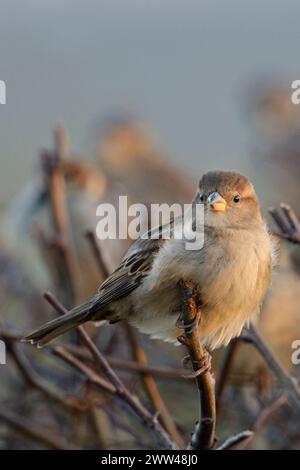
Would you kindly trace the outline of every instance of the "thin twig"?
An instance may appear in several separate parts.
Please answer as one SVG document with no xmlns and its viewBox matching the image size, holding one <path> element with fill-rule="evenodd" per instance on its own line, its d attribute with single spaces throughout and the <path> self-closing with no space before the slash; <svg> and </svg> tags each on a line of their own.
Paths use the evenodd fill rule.
<svg viewBox="0 0 300 470">
<path fill-rule="evenodd" d="M 271 215 L 277 227 L 276 235 L 283 239 L 287 240 L 293 243 L 300 244 L 300 222 L 298 218 L 292 208 L 288 204 L 282 203 L 280 205 L 281 212 L 277 209 L 271 208 L 269 210 L 270 215 Z"/>
<path fill-rule="evenodd" d="M 9 344 L 9 349 L 19 369 L 28 383 L 32 386 L 39 390 L 47 396 L 52 399 L 58 402 L 70 411 L 75 412 L 82 412 L 86 410 L 87 404 L 82 400 L 72 395 L 66 395 L 63 391 L 59 389 L 51 383 L 46 380 L 37 373 L 32 368 L 27 359 L 23 353 L 20 348 L 14 341 Z"/>
<path fill-rule="evenodd" d="M 74 367 L 83 373 L 87 377 L 90 382 L 101 388 L 101 389 L 114 395 L 117 393 L 116 387 L 106 380 L 104 379 L 91 368 L 86 365 L 81 361 L 74 356 L 69 352 L 62 346 L 53 346 L 53 352 L 62 358 Z"/>
<path fill-rule="evenodd" d="M 107 408 L 106 411 L 112 422 L 112 423 L 120 429 L 123 430 L 134 439 L 138 446 L 142 449 L 150 449 L 151 447 L 149 443 L 150 442 L 146 442 L 139 431 L 134 429 L 133 428 L 130 424 L 124 423 L 124 421 L 120 415 L 121 414 L 114 414 L 112 413 L 110 408 Z M 117 442 L 114 442 L 113 445 L 116 446 Z"/>
<path fill-rule="evenodd" d="M 52 432 L 45 430 L 45 426 L 34 424 L 30 421 L 19 415 L 16 415 L 12 412 L 7 410 L 0 404 L 0 419 L 4 421 L 8 424 L 13 427 L 20 432 L 32 438 L 41 442 L 54 449 L 63 450 L 77 450 L 78 447 L 68 442 L 60 436 Z"/>
<path fill-rule="evenodd" d="M 60 253 L 63 258 L 63 262 L 67 272 L 68 286 L 71 291 L 71 297 L 74 304 L 81 300 L 82 294 L 82 284 L 80 271 L 73 244 L 69 227 L 69 219 L 66 204 L 66 186 L 65 177 L 63 169 L 59 164 L 60 150 L 53 154 L 47 153 L 43 155 L 46 181 L 50 198 L 50 204 L 55 237 L 59 240 Z"/>
<path fill-rule="evenodd" d="M 230 343 L 225 352 L 221 368 L 219 374 L 216 386 L 216 400 L 217 414 L 220 413 L 223 405 L 223 401 L 225 389 L 226 385 L 228 381 L 228 378 L 232 369 L 233 363 L 237 353 L 240 343 L 238 340 L 234 339 Z"/>
<path fill-rule="evenodd" d="M 134 411 L 136 415 L 153 433 L 162 448 L 169 449 L 175 449 L 176 445 L 172 441 L 169 436 L 158 422 L 156 417 L 151 415 L 147 409 L 142 404 L 138 398 L 132 394 L 122 382 L 111 367 L 106 359 L 98 349 L 82 326 L 78 326 L 77 329 L 84 343 L 93 355 L 95 361 L 95 365 L 102 371 L 105 373 L 111 383 L 114 387 L 116 391 L 115 393 Z M 45 297 L 52 306 L 61 314 L 65 314 L 68 312 L 60 302 L 51 294 L 47 293 Z"/>
<path fill-rule="evenodd" d="M 156 383 L 151 373 L 147 372 L 142 374 L 146 392 L 159 415 L 159 419 L 162 424 L 175 442 L 182 448 L 184 447 L 185 443 L 180 434 L 176 426 L 160 393 Z M 133 329 L 129 324 L 125 324 L 125 326 L 131 349 L 132 354 L 138 364 L 143 366 L 147 364 L 147 357 L 145 352 L 141 346 Z"/>
<path fill-rule="evenodd" d="M 0 337 L 4 339 L 7 345 L 8 352 L 11 354 L 16 364 L 26 381 L 33 387 L 39 390 L 47 396 L 61 404 L 70 411 L 75 412 L 82 412 L 87 409 L 87 404 L 82 400 L 72 395 L 68 395 L 43 377 L 34 370 L 22 350 L 16 342 L 20 341 L 25 335 L 25 334 L 9 330 L 0 324 Z"/>
<path fill-rule="evenodd" d="M 281 383 L 289 395 L 290 398 L 300 414 L 300 388 L 297 380 L 291 376 L 280 362 L 275 355 L 267 345 L 255 327 L 251 324 L 241 337 L 241 339 L 252 344 L 256 348 L 271 370 Z"/>
<path fill-rule="evenodd" d="M 110 274 L 103 257 L 102 252 L 97 241 L 94 231 L 90 230 L 86 230 L 86 236 L 90 244 L 91 248 L 96 260 L 98 266 L 104 279 L 106 279 L 109 275 Z"/>
<path fill-rule="evenodd" d="M 183 375 L 185 371 L 179 368 L 153 366 L 148 364 L 143 364 L 136 362 L 128 360 L 118 358 L 111 356 L 106 356 L 109 363 L 113 368 L 137 373 L 142 374 L 148 373 L 156 376 L 162 379 L 170 379 L 184 381 L 187 379 Z M 79 358 L 90 361 L 92 360 L 92 355 L 87 349 L 77 345 L 66 343 L 64 343 L 64 348 Z M 51 347 L 51 344 L 48 346 Z"/>
<path fill-rule="evenodd" d="M 252 434 L 246 439 L 239 443 L 238 448 L 243 449 L 251 442 L 258 432 L 269 418 L 273 414 L 280 408 L 287 403 L 288 399 L 287 393 L 283 393 L 283 394 L 274 400 L 260 411 L 253 424 L 251 427 Z"/>
<path fill-rule="evenodd" d="M 283 393 L 283 394 L 271 402 L 271 403 L 264 407 L 257 417 L 254 423 L 251 427 L 251 429 L 255 432 L 257 432 L 262 426 L 269 417 L 280 408 L 287 403 L 288 399 L 288 397 L 287 393 Z"/>
<path fill-rule="evenodd" d="M 107 418 L 104 414 L 103 410 L 95 405 L 96 404 L 92 403 L 90 405 L 90 411 L 91 417 L 93 421 L 97 436 L 98 445 L 100 450 L 104 450 L 108 448 L 108 443 L 106 439 L 105 434 L 103 431 L 107 429 L 109 427 Z"/>
</svg>

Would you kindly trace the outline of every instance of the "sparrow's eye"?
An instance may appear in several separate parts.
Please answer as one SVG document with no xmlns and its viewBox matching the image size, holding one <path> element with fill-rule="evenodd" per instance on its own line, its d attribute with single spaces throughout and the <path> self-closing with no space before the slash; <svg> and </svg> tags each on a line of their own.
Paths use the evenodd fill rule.
<svg viewBox="0 0 300 470">
<path fill-rule="evenodd" d="M 240 195 L 236 195 L 233 197 L 233 201 L 236 203 L 239 203 L 241 198 Z"/>
<path fill-rule="evenodd" d="M 205 196 L 202 192 L 199 197 L 201 203 L 203 203 L 205 199 Z"/>
</svg>

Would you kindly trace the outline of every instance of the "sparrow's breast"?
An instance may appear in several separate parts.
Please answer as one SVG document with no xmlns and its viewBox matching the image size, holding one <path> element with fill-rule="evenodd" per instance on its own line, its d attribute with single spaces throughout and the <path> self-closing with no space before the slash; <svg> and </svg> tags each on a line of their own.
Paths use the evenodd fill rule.
<svg viewBox="0 0 300 470">
<path fill-rule="evenodd" d="M 208 240 L 202 249 L 197 251 L 187 251 L 181 242 L 173 240 L 166 244 L 157 257 L 151 271 L 141 287 L 133 293 L 133 309 L 129 320 L 142 331 L 155 337 L 175 342 L 180 332 L 175 326 L 176 320 L 180 313 L 180 301 L 177 283 L 180 279 L 190 280 L 199 286 L 202 305 L 201 327 L 201 335 L 205 343 L 213 347 L 226 343 L 234 336 L 238 335 L 247 319 L 258 310 L 260 304 L 270 283 L 271 271 L 270 241 L 266 231 L 250 237 L 242 232 L 218 240 Z"/>
<path fill-rule="evenodd" d="M 203 309 L 201 332 L 207 338 L 207 342 L 212 348 L 229 343 L 231 338 L 239 335 L 245 323 L 253 314 L 257 313 L 271 282 L 271 246 L 270 239 L 266 231 L 262 230 L 255 233 L 248 233 L 244 231 L 239 231 L 213 245 L 209 245 L 205 254 L 210 261 L 209 263 L 204 263 L 200 275 L 199 283 L 202 295 Z"/>
</svg>

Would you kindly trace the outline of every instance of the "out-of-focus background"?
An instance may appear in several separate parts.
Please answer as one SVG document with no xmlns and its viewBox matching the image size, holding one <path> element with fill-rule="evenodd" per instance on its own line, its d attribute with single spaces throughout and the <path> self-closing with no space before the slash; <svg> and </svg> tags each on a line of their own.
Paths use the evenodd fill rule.
<svg viewBox="0 0 300 470">
<path fill-rule="evenodd" d="M 300 108 L 291 103 L 291 83 L 299 77 L 299 5 L 297 1 L 248 1 L 110 0 L 26 0 L 2 0 L 0 14 L 0 79 L 7 83 L 7 103 L 0 106 L 0 242 L 1 324 L 5 331 L 26 331 L 53 315 L 40 296 L 44 290 L 51 288 L 70 306 L 96 289 L 102 279 L 83 234 L 88 229 L 94 230 L 97 222 L 94 209 L 101 202 L 116 202 L 118 194 L 127 194 L 131 202 L 189 202 L 201 173 L 209 169 L 230 169 L 247 174 L 253 182 L 261 199 L 263 212 L 267 217 L 267 209 L 284 201 L 291 204 L 299 216 L 300 140 Z M 0 448 L 40 448 L 52 446 L 23 432 L 13 420 L 32 419 L 58 433 L 65 414 L 48 409 L 45 394 L 30 390 L 27 398 L 28 374 L 20 378 L 20 353 L 36 372 L 62 387 L 82 394 L 79 379 L 57 364 L 58 376 L 49 371 L 49 363 L 27 347 L 16 351 L 11 345 L 6 366 L 0 365 L 1 394 L 0 419 Z M 300 250 L 283 244 L 277 273 L 259 324 L 265 338 L 288 369 L 294 371 L 290 358 L 292 341 L 300 338 L 300 282 L 299 278 Z M 220 423 L 219 435 L 224 436 L 254 422 L 262 409 L 278 392 L 261 361 L 244 346 L 239 356 Z M 75 426 L 72 412 L 66 422 L 64 438 L 82 448 L 116 447 L 144 447 L 124 424 L 120 425 L 105 401 L 92 414 L 99 436 L 89 443 L 90 423 L 81 419 L 80 429 Z M 53 225 L 52 170 L 57 165 L 64 180 L 72 248 L 76 256 L 77 290 L 59 268 L 61 259 L 52 257 L 53 241 L 46 238 L 60 227 Z M 196 406 L 193 386 L 180 381 L 172 386 L 161 379 L 162 393 L 184 441 L 193 425 Z M 282 404 L 276 419 L 259 433 L 250 445 L 254 448 L 300 448 L 295 417 Z M 139 336 L 152 364 L 179 367 L 181 352 Z M 109 271 L 116 265 L 129 244 L 114 242 L 102 245 L 104 259 Z M 121 340 L 108 351 L 117 357 L 125 351 Z M 36 409 L 32 409 L 32 394 L 37 399 Z M 141 386 L 136 378 L 135 390 L 138 395 Z M 215 360 L 217 370 L 223 352 Z M 231 409 L 232 397 L 238 405 Z M 13 417 L 7 418 L 7 408 Z M 184 395 L 185 403 L 178 399 Z"/>
<path fill-rule="evenodd" d="M 7 105 L 0 107 L 1 119 L 1 201 L 9 201 L 15 193 L 15 188 L 26 182 L 34 167 L 36 154 L 40 147 L 49 144 L 49 128 L 58 120 L 63 120 L 72 136 L 72 144 L 78 152 L 93 151 L 106 117 L 116 112 L 132 113 L 146 123 L 157 140 L 173 160 L 199 174 L 204 169 L 215 167 L 240 169 L 256 177 L 259 172 L 249 164 L 249 159 L 260 138 L 253 135 L 253 122 L 249 123 L 254 98 L 261 87 L 279 82 L 288 87 L 298 76 L 299 67 L 298 52 L 299 33 L 298 21 L 299 5 L 296 0 L 274 2 L 269 0 L 262 4 L 257 0 L 241 2 L 237 0 L 221 1 L 139 0 L 62 0 L 29 1 L 3 0 L 1 4 L 0 37 L 1 79 L 7 82 Z"/>
</svg>

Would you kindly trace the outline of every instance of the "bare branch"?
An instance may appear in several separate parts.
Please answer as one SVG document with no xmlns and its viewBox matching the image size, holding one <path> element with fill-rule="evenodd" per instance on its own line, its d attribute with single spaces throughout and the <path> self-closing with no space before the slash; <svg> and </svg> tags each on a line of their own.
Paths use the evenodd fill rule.
<svg viewBox="0 0 300 470">
<path fill-rule="evenodd" d="M 176 447 L 175 443 L 173 443 L 168 435 L 158 422 L 156 418 L 152 416 L 146 408 L 142 404 L 138 398 L 132 394 L 122 382 L 111 367 L 106 359 L 93 342 L 82 326 L 78 326 L 77 329 L 84 343 L 93 355 L 95 362 L 95 364 L 101 372 L 104 372 L 117 392 L 114 392 L 132 409 L 139 418 L 153 433 L 162 448 L 169 449 L 175 449 Z M 48 293 L 44 296 L 60 314 L 64 314 L 68 312 L 52 294 Z"/>
<path fill-rule="evenodd" d="M 219 414 L 221 411 L 223 403 L 224 392 L 233 363 L 240 344 L 239 340 L 234 339 L 229 344 L 224 355 L 223 362 L 219 374 L 216 387 L 216 399 L 217 413 Z"/>
<path fill-rule="evenodd" d="M 155 366 L 147 364 L 143 364 L 136 362 L 115 357 L 105 355 L 109 363 L 113 368 L 138 373 L 140 374 L 149 373 L 158 377 L 162 379 L 167 379 L 178 380 L 182 381 L 187 379 L 183 375 L 185 371 L 181 368 L 163 367 Z M 85 348 L 72 344 L 66 343 L 68 344 L 64 344 L 64 348 L 76 356 L 82 359 L 91 361 L 92 357 L 91 353 Z"/>
<path fill-rule="evenodd" d="M 189 448 L 197 450 L 204 449 L 212 449 L 215 441 L 216 412 L 215 399 L 215 381 L 209 369 L 203 373 L 196 376 L 196 380 L 200 396 L 200 405 L 201 415 L 199 421 L 196 425 L 195 430 L 192 436 Z M 179 285 L 181 293 L 182 305 L 182 314 L 184 330 L 184 341 L 182 341 L 187 347 L 192 363 L 194 371 L 197 372 L 204 357 L 205 353 L 200 341 L 200 335 L 197 321 L 199 313 L 197 307 L 195 298 L 198 293 L 192 283 L 181 281 Z"/>
<path fill-rule="evenodd" d="M 69 219 L 66 204 L 66 185 L 64 172 L 55 153 L 53 154 L 48 152 L 43 155 L 45 175 L 50 198 L 52 217 L 55 237 L 58 241 L 58 243 L 62 257 L 63 265 L 67 272 L 67 278 L 64 280 L 69 282 L 67 286 L 71 291 L 71 298 L 75 303 L 81 299 L 81 275 L 73 244 L 73 242 L 69 228 Z"/>
<path fill-rule="evenodd" d="M 288 401 L 288 397 L 286 393 L 283 393 L 280 397 L 274 400 L 269 404 L 262 409 L 255 420 L 251 428 L 252 434 L 246 439 L 240 442 L 238 446 L 239 449 L 244 449 L 253 439 L 268 419 L 272 415 Z"/>
<path fill-rule="evenodd" d="M 113 368 L 139 373 L 139 374 L 148 373 L 155 375 L 163 379 L 169 379 L 182 381 L 187 379 L 183 375 L 185 369 L 168 367 L 162 367 L 145 364 L 140 364 L 136 362 L 111 356 L 106 356 L 109 363 Z M 64 343 L 63 345 L 64 349 L 70 352 L 77 357 L 83 360 L 91 361 L 93 357 L 87 349 L 81 346 L 69 343 Z M 0 336 L 7 340 L 19 341 L 25 336 L 25 332 L 18 332 L 14 330 L 8 330 L 0 324 Z M 50 344 L 46 346 L 52 350 L 54 345 Z"/>
<path fill-rule="evenodd" d="M 85 365 L 85 364 L 70 353 L 62 346 L 54 346 L 53 349 L 54 353 L 61 357 L 77 369 L 86 375 L 86 376 L 90 382 L 98 386 L 105 391 L 115 395 L 117 391 L 116 387 L 106 380 L 104 379 L 91 368 Z"/>
<path fill-rule="evenodd" d="M 178 431 L 176 426 L 160 393 L 156 383 L 153 377 L 148 371 L 143 374 L 143 379 L 145 387 L 146 392 L 148 395 L 155 408 L 159 414 L 159 419 L 171 437 L 180 447 L 184 447 L 185 443 Z M 125 324 L 128 339 L 131 347 L 132 353 L 138 364 L 143 365 L 147 365 L 147 357 L 145 352 L 141 346 L 133 329 L 129 324 Z"/>
<path fill-rule="evenodd" d="M 60 436 L 52 432 L 45 430 L 45 427 L 32 422 L 19 415 L 16 415 L 10 411 L 6 410 L 1 404 L 0 407 L 0 419 L 4 421 L 8 424 L 13 427 L 20 432 L 32 438 L 41 442 L 54 449 L 65 450 L 77 450 L 78 447 L 68 442 Z"/>
<path fill-rule="evenodd" d="M 102 255 L 102 252 L 97 241 L 94 231 L 90 230 L 86 230 L 86 236 L 90 244 L 93 253 L 102 275 L 103 275 L 104 279 L 108 277 L 109 275 L 110 274 Z"/>
<path fill-rule="evenodd" d="M 277 210 L 279 209 L 270 208 L 269 211 L 277 227 L 277 231 L 275 234 L 281 238 L 289 241 L 293 243 L 300 244 L 300 221 L 291 207 L 285 203 L 281 203 L 280 206 L 281 211 Z"/>
<path fill-rule="evenodd" d="M 244 330 L 244 333 L 241 337 L 241 339 L 254 345 L 273 373 L 278 379 L 284 387 L 297 410 L 300 414 L 300 388 L 297 380 L 290 375 L 271 350 L 267 345 L 255 327 L 252 325 L 246 330 Z"/>
<path fill-rule="evenodd" d="M 32 368 L 28 361 L 26 357 L 16 343 L 11 342 L 9 345 L 9 349 L 19 369 L 28 383 L 32 386 L 39 390 L 47 396 L 52 399 L 64 406 L 67 409 L 72 412 L 81 413 L 87 409 L 87 404 L 82 400 L 72 395 L 66 395 L 63 391 L 59 389 L 50 382 L 46 380 L 37 373 Z"/>
</svg>

